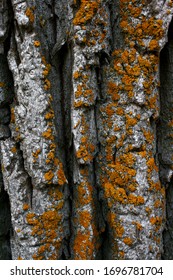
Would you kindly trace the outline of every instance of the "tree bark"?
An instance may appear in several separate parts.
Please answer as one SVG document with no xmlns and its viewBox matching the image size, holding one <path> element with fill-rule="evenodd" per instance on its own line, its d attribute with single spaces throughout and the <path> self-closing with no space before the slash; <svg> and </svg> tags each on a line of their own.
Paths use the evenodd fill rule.
<svg viewBox="0 0 173 280">
<path fill-rule="evenodd" d="M 172 143 L 173 131 L 172 108 L 173 110 L 172 75 L 173 38 L 171 34 L 173 7 L 173 0 L 130 0 L 68 0 L 42 0 L 0 0 L 0 135 L 2 180 L 0 176 L 0 259 L 101 259 L 173 259 L 172 241 L 173 227 L 173 194 L 172 190 L 173 176 L 173 147 Z"/>
</svg>

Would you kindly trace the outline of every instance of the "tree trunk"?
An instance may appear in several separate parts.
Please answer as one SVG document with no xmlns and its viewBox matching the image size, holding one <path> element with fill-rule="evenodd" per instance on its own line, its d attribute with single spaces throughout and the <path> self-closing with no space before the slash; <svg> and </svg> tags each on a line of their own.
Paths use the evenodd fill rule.
<svg viewBox="0 0 173 280">
<path fill-rule="evenodd" d="M 1 157 L 0 198 L 0 259 L 169 259 L 173 259 L 172 241 L 173 237 L 173 147 L 172 143 L 173 133 L 173 42 L 172 29 L 173 0 L 95 0 L 57 0 L 0 0 L 0 135 Z"/>
</svg>

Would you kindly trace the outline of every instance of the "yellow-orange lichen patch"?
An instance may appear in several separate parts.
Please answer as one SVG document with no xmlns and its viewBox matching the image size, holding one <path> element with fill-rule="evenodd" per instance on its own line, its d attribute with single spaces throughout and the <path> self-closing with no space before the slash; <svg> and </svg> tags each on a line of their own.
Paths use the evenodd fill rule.
<svg viewBox="0 0 173 280">
<path fill-rule="evenodd" d="M 93 17 L 96 13 L 99 7 L 100 1 L 101 0 L 85 0 L 81 0 L 81 3 L 79 9 L 76 14 L 74 19 L 73 20 L 73 24 L 76 25 L 82 25 L 87 23 L 88 21 L 92 20 Z"/>
<path fill-rule="evenodd" d="M 35 42 L 34 40 L 34 46 L 36 47 L 40 47 L 41 44 L 40 41 L 36 40 Z"/>
<path fill-rule="evenodd" d="M 91 215 L 87 210 L 84 210 L 80 212 L 79 214 L 79 218 L 80 226 L 81 224 L 84 228 L 88 228 L 91 223 L 92 216 Z"/>
<path fill-rule="evenodd" d="M 123 241 L 126 245 L 131 246 L 133 244 L 133 240 L 129 237 L 127 237 L 123 239 Z"/>
<path fill-rule="evenodd" d="M 28 7 L 25 12 L 26 16 L 28 17 L 30 22 L 33 23 L 35 18 L 33 11 L 35 9 L 32 7 Z"/>
<path fill-rule="evenodd" d="M 154 227 L 155 225 L 155 231 L 158 231 L 162 225 L 163 221 L 163 218 L 158 216 L 154 217 L 152 217 L 150 218 L 150 222 Z"/>
<path fill-rule="evenodd" d="M 61 223 L 62 219 L 62 215 L 58 212 L 57 207 L 58 206 L 54 206 L 54 209 L 48 210 L 44 212 L 40 215 L 38 216 L 34 215 L 33 218 L 31 216 L 29 224 L 33 225 L 31 235 L 39 237 L 43 245 L 39 246 L 37 252 L 33 255 L 33 259 L 37 259 L 36 260 L 45 258 L 45 253 L 49 255 L 49 259 L 54 258 L 52 259 L 57 259 L 59 255 L 58 254 L 61 243 L 61 237 L 60 239 L 59 237 L 57 241 L 57 237 L 58 230 L 60 234 L 62 230 Z M 50 251 L 52 250 L 54 251 L 51 255 Z"/>
<path fill-rule="evenodd" d="M 148 171 L 148 172 L 150 175 L 152 171 L 155 170 L 157 173 L 158 171 L 158 167 L 156 166 L 154 158 L 153 157 L 151 158 L 147 161 Z"/>
<path fill-rule="evenodd" d="M 44 88 L 46 91 L 50 89 L 51 87 L 51 83 L 49 79 L 48 81 L 47 77 L 44 81 Z"/>
<path fill-rule="evenodd" d="M 32 153 L 33 157 L 38 158 L 38 156 L 41 152 L 41 149 L 37 149 L 36 151 Z"/>
<path fill-rule="evenodd" d="M 120 99 L 120 95 L 118 93 L 118 87 L 116 83 L 110 81 L 109 83 L 108 81 L 108 94 L 110 94 L 112 98 L 113 101 L 118 101 Z"/>
<path fill-rule="evenodd" d="M 128 199 L 129 203 L 132 204 L 133 204 L 137 206 L 137 205 L 141 205 L 144 204 L 144 198 L 141 196 L 137 196 L 133 194 L 129 194 Z"/>
<path fill-rule="evenodd" d="M 82 159 L 86 162 L 88 161 L 92 161 L 93 157 L 93 153 L 95 150 L 95 145 L 89 142 L 89 141 L 88 137 L 83 136 L 81 139 L 81 144 L 76 154 L 76 155 L 78 159 Z"/>
<path fill-rule="evenodd" d="M 54 174 L 52 170 L 50 170 L 44 174 L 44 176 L 45 180 L 50 182 L 53 178 L 54 176 Z"/>
<path fill-rule="evenodd" d="M 42 135 L 43 137 L 50 140 L 54 140 L 53 132 L 51 128 L 48 128 L 47 131 L 43 132 Z"/>
<path fill-rule="evenodd" d="M 14 111 L 14 107 L 11 107 L 11 121 L 9 122 L 14 123 L 15 123 L 15 116 Z"/>
<path fill-rule="evenodd" d="M 23 210 L 26 211 L 29 209 L 29 205 L 25 203 L 24 205 L 23 203 Z"/>
<path fill-rule="evenodd" d="M 82 74 L 78 71 L 76 71 L 76 73 L 75 71 L 73 75 L 74 79 L 79 79 L 77 78 L 81 77 Z"/>
<path fill-rule="evenodd" d="M 12 154 L 13 153 L 16 153 L 17 151 L 16 145 L 15 147 L 14 145 L 11 149 Z"/>
<path fill-rule="evenodd" d="M 45 70 L 44 68 L 42 75 L 43 73 L 43 75 L 45 79 L 48 75 L 51 69 L 51 65 L 45 62 L 44 66 L 45 64 Z M 42 61 L 43 63 L 43 58 Z"/>
<path fill-rule="evenodd" d="M 73 249 L 75 254 L 75 258 L 76 260 L 80 259 L 83 260 L 92 259 L 92 253 L 94 249 L 94 245 L 90 238 L 90 234 L 88 230 L 88 233 L 83 233 L 79 231 L 74 241 Z"/>
<path fill-rule="evenodd" d="M 5 83 L 4 82 L 0 82 L 0 86 L 1 88 L 5 87 Z"/>
<path fill-rule="evenodd" d="M 59 185 L 63 185 L 67 182 L 64 172 L 63 168 L 63 164 L 61 163 L 59 163 L 59 170 L 57 171 L 58 183 Z"/>
</svg>

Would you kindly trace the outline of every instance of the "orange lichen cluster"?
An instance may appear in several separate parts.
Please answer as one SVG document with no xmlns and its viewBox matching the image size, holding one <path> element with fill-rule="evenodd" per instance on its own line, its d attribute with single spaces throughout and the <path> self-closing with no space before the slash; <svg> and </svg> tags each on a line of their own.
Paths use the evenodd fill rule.
<svg viewBox="0 0 173 280">
<path fill-rule="evenodd" d="M 76 155 L 78 159 L 82 159 L 86 162 L 92 161 L 93 157 L 93 154 L 95 150 L 95 146 L 91 143 L 89 143 L 89 141 L 88 137 L 83 136 L 81 139 L 81 144 L 79 148 L 76 153 Z"/>
<path fill-rule="evenodd" d="M 50 111 L 45 114 L 45 119 L 48 120 L 54 119 L 54 112 L 51 108 Z"/>
<path fill-rule="evenodd" d="M 59 170 L 57 171 L 58 183 L 59 185 L 63 185 L 67 182 L 64 172 L 62 163 L 59 163 Z"/>
<path fill-rule="evenodd" d="M 80 213 L 79 214 L 79 219 L 80 225 L 84 227 L 84 228 L 88 228 L 91 222 L 92 218 L 91 214 L 86 210 L 84 210 Z"/>
<path fill-rule="evenodd" d="M 26 211 L 29 209 L 29 205 L 25 203 L 24 205 L 23 203 L 23 210 Z"/>
<path fill-rule="evenodd" d="M 44 177 L 47 182 L 48 180 L 48 183 L 51 183 L 54 176 L 54 174 L 52 170 L 50 170 L 44 174 Z"/>
<path fill-rule="evenodd" d="M 92 20 L 92 19 L 97 12 L 98 8 L 99 8 L 100 0 L 81 0 L 80 8 L 79 9 L 76 14 L 74 19 L 73 20 L 73 24 L 76 25 L 83 25 L 87 23 L 88 21 Z"/>
<path fill-rule="evenodd" d="M 93 255 L 94 247 L 94 243 L 92 242 L 89 230 L 85 233 L 83 233 L 80 231 L 78 232 L 76 238 L 75 237 L 73 248 L 75 256 L 75 260 L 89 260 L 94 259 Z"/>
<path fill-rule="evenodd" d="M 51 128 L 48 128 L 47 131 L 43 132 L 42 135 L 43 137 L 49 140 L 54 140 L 53 132 Z"/>
<path fill-rule="evenodd" d="M 107 172 L 109 176 L 109 181 L 111 184 L 116 186 L 122 188 L 126 187 L 133 182 L 133 185 L 135 185 L 135 181 L 134 177 L 136 176 L 136 172 L 132 165 L 134 165 L 136 160 L 135 159 L 134 155 L 132 153 L 128 153 L 123 155 L 116 159 L 116 162 L 107 166 L 110 166 L 110 170 L 108 171 Z"/>
<path fill-rule="evenodd" d="M 163 218 L 158 216 L 154 217 L 152 217 L 150 218 L 150 222 L 154 227 L 155 225 L 155 231 L 158 231 L 162 225 L 163 221 Z"/>
<path fill-rule="evenodd" d="M 128 196 L 125 188 L 116 187 L 116 188 L 110 183 L 106 183 L 105 186 L 105 196 L 110 199 L 108 204 L 110 208 L 114 205 L 115 202 L 118 202 L 122 204 L 132 204 L 136 206 L 144 204 L 144 198 L 141 196 L 137 196 L 131 193 Z"/>
<path fill-rule="evenodd" d="M 38 158 L 38 156 L 41 152 L 41 149 L 37 149 L 36 151 L 32 153 L 33 157 Z"/>
<path fill-rule="evenodd" d="M 119 95 L 126 93 L 129 100 L 134 98 L 135 87 L 138 82 L 139 77 L 143 78 L 144 82 L 143 83 L 143 89 L 146 94 L 146 105 L 155 111 L 157 107 L 157 100 L 156 95 L 152 95 L 154 88 L 157 88 L 158 86 L 157 82 L 154 79 L 154 75 L 158 70 L 158 55 L 149 54 L 144 57 L 137 53 L 135 48 L 132 47 L 128 50 L 116 50 L 112 53 L 115 58 L 114 63 L 114 69 L 121 79 L 121 83 L 113 87 L 114 89 L 112 92 Z M 108 82 L 108 92 L 110 95 L 110 82 Z M 120 106 L 122 105 L 120 102 Z"/>
<path fill-rule="evenodd" d="M 128 202 L 131 204 L 137 205 L 141 205 L 144 204 L 144 198 L 141 196 L 137 196 L 133 194 L 129 194 L 128 198 Z"/>
<path fill-rule="evenodd" d="M 45 254 L 49 255 L 49 259 L 58 259 L 59 257 L 59 249 L 61 245 L 61 241 L 62 239 L 61 235 L 62 229 L 62 214 L 59 213 L 58 209 L 60 209 L 57 204 L 52 210 L 48 210 L 39 216 L 34 213 L 28 213 L 26 216 L 27 223 L 32 226 L 32 230 L 31 235 L 35 237 L 38 237 L 42 245 L 39 246 L 37 252 L 33 255 L 33 259 L 38 260 L 45 259 Z M 53 251 L 53 253 L 50 252 Z"/>
<path fill-rule="evenodd" d="M 16 153 L 17 151 L 16 145 L 15 147 L 14 145 L 11 149 L 12 154 L 13 153 Z"/>
<path fill-rule="evenodd" d="M 80 169 L 80 175 L 83 181 L 79 184 L 76 184 L 75 193 L 75 198 L 74 203 L 75 215 L 73 221 L 74 226 L 75 230 L 75 234 L 73 244 L 74 259 L 86 260 L 87 259 L 94 259 L 94 253 L 96 249 L 97 249 L 99 245 L 98 236 L 97 223 L 94 208 L 94 188 L 90 184 L 88 178 L 89 172 L 87 164 L 81 171 Z"/>
<path fill-rule="evenodd" d="M 121 20 L 120 25 L 122 29 L 126 36 L 126 41 L 129 45 L 132 41 L 136 43 L 142 47 L 146 47 L 144 41 L 144 39 L 149 39 L 150 41 L 148 47 L 149 50 L 154 51 L 152 50 L 158 51 L 159 49 L 159 40 L 163 37 L 164 33 L 164 30 L 162 26 L 163 25 L 163 21 L 154 17 L 152 17 L 146 18 L 142 12 L 143 8 L 145 4 L 144 2 L 138 3 L 140 2 L 136 0 L 130 1 L 126 0 L 122 0 L 120 1 L 121 15 Z M 135 21 L 136 18 L 140 19 L 140 21 Z"/>
<path fill-rule="evenodd" d="M 137 230 L 140 231 L 143 229 L 143 226 L 138 222 L 133 221 L 132 224 L 135 225 Z"/>
<path fill-rule="evenodd" d="M 0 86 L 1 88 L 5 87 L 5 83 L 4 82 L 0 82 Z"/>
<path fill-rule="evenodd" d="M 33 23 L 35 18 L 34 13 L 33 14 L 35 7 L 28 7 L 25 12 L 26 16 L 28 17 L 30 22 Z"/>
<path fill-rule="evenodd" d="M 129 237 L 127 237 L 123 239 L 123 241 L 126 245 L 131 246 L 133 244 L 133 240 Z"/>
<path fill-rule="evenodd" d="M 46 91 L 50 89 L 51 88 L 51 84 L 50 80 L 46 79 L 44 81 L 44 88 Z"/>
<path fill-rule="evenodd" d="M 36 40 L 35 42 L 34 40 L 34 46 L 36 47 L 40 47 L 41 44 L 40 41 Z"/>
<path fill-rule="evenodd" d="M 44 62 L 45 68 L 43 71 L 43 73 L 42 73 L 45 79 L 47 77 L 51 69 L 51 65 L 46 63 L 45 59 L 44 58 L 43 56 L 42 58 L 42 62 Z"/>
<path fill-rule="evenodd" d="M 49 74 L 51 69 L 51 65 L 48 63 L 47 62 L 45 57 L 43 56 L 41 57 L 42 61 L 43 65 L 44 65 L 45 69 L 44 68 L 42 75 L 43 73 L 44 83 L 44 88 L 47 92 L 51 87 L 51 83 L 49 79 L 47 77 Z"/>
<path fill-rule="evenodd" d="M 118 101 L 120 99 L 120 95 L 118 94 L 119 90 L 119 89 L 116 83 L 115 83 L 111 81 L 109 81 L 108 84 L 108 94 L 112 95 L 111 96 L 113 101 Z"/>
<path fill-rule="evenodd" d="M 11 107 L 11 118 L 10 122 L 13 123 L 15 123 L 15 118 L 14 107 Z"/>
<path fill-rule="evenodd" d="M 92 88 L 91 87 L 88 75 L 84 74 L 83 75 L 81 71 L 80 73 L 79 71 L 74 73 L 77 84 L 77 89 L 75 92 L 75 100 L 74 107 L 77 108 L 84 106 L 89 107 L 87 106 L 91 106 L 94 102 L 95 98 L 94 96 L 94 92 Z M 85 67 L 85 71 L 89 71 L 87 69 L 87 64 Z"/>
</svg>

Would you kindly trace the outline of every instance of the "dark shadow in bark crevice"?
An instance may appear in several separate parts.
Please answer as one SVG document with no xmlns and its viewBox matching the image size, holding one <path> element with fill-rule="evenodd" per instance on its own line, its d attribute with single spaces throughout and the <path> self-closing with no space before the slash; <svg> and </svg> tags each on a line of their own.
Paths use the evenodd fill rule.
<svg viewBox="0 0 173 280">
<path fill-rule="evenodd" d="M 65 172 L 66 177 L 69 183 L 65 186 L 64 193 L 66 193 L 66 201 L 68 205 L 69 211 L 68 216 L 67 214 L 66 218 L 69 228 L 69 232 L 67 232 L 66 237 L 64 241 L 64 250 L 62 254 L 62 259 L 70 259 L 70 236 L 72 231 L 71 227 L 72 227 L 70 219 L 70 213 L 72 213 L 72 200 L 73 178 L 73 166 L 74 150 L 72 137 L 71 122 L 71 107 L 72 85 L 72 47 L 70 43 L 66 42 L 57 51 L 54 55 L 53 62 L 54 68 L 55 66 L 58 82 L 58 87 L 57 91 L 60 93 L 58 97 L 56 92 L 53 97 L 55 101 L 53 105 L 55 113 L 55 124 L 57 132 L 61 130 L 62 135 L 58 137 L 60 140 L 59 142 L 57 138 L 57 142 L 60 150 L 64 152 L 60 156 L 63 160 L 63 164 Z M 58 108 L 58 115 L 56 113 Z"/>
<path fill-rule="evenodd" d="M 173 197 L 173 180 L 172 171 L 173 157 L 172 138 L 173 128 L 169 124 L 170 120 L 172 120 L 173 104 L 173 35 L 172 31 L 173 27 L 173 20 L 172 20 L 169 27 L 168 34 L 168 41 L 162 50 L 160 54 L 160 117 L 157 126 L 158 150 L 157 150 L 159 161 L 160 167 L 159 165 L 160 179 L 162 184 L 166 189 L 166 224 L 165 228 L 163 232 L 163 250 L 162 259 L 166 259 L 173 260 Z"/>
</svg>

